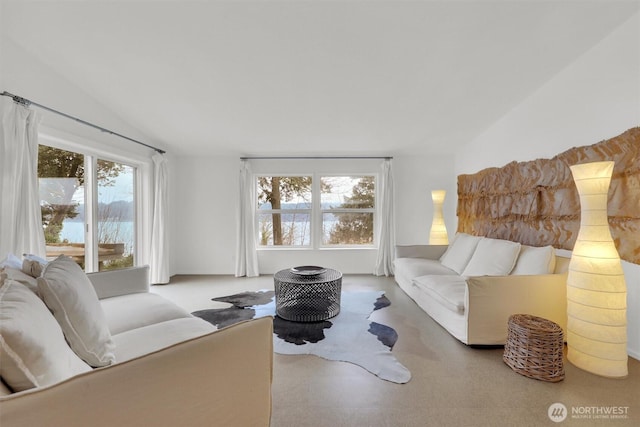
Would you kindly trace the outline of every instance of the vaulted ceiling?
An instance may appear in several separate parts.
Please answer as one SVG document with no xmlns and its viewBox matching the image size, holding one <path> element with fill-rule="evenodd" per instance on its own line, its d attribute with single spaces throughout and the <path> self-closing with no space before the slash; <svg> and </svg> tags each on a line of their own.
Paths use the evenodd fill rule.
<svg viewBox="0 0 640 427">
<path fill-rule="evenodd" d="M 236 152 L 247 154 L 374 154 L 450 152 L 490 126 L 638 11 L 638 1 L 427 1 L 266 1 L 39 1 L 3 0 L 1 34 L 51 68 L 135 128 L 177 154 L 196 155 Z"/>
</svg>

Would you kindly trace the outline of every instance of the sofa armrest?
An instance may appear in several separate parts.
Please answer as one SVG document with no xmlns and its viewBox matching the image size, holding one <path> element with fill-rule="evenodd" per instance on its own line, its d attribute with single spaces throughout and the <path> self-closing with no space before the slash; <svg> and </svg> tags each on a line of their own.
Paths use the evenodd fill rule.
<svg viewBox="0 0 640 427">
<path fill-rule="evenodd" d="M 143 266 L 137 267 L 93 273 L 88 273 L 87 275 L 95 289 L 99 299 L 109 298 L 122 295 L 147 292 L 149 291 L 149 266 Z"/>
<path fill-rule="evenodd" d="M 220 425 L 269 426 L 271 410 L 271 389 L 273 358 L 272 318 L 267 317 L 237 324 L 129 361 L 85 373 L 48 387 L 33 389 L 0 398 L 0 423 L 3 427 L 28 426 L 149 426 L 203 426 Z"/>
<path fill-rule="evenodd" d="M 397 245 L 395 248 L 395 258 L 422 258 L 435 260 L 439 259 L 446 250 L 449 245 Z"/>
<path fill-rule="evenodd" d="M 467 344 L 502 344 L 506 342 L 509 316 L 513 314 L 528 314 L 541 317 L 556 322 L 565 330 L 567 321 L 566 306 L 566 274 L 549 274 L 547 275 L 515 276 L 491 276 L 471 277 L 467 278 L 466 300 L 465 302 L 468 332 L 467 337 Z"/>
</svg>

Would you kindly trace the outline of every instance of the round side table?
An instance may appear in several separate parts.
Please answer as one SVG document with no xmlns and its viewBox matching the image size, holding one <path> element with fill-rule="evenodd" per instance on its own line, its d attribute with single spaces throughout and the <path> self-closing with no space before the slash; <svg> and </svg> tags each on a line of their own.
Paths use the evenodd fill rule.
<svg viewBox="0 0 640 427">
<path fill-rule="evenodd" d="M 276 314 L 283 319 L 298 322 L 314 322 L 326 320 L 337 315 L 340 310 L 341 287 L 342 281 L 342 273 L 333 269 L 327 269 L 323 273 L 312 275 L 302 275 L 293 273 L 288 268 L 277 272 L 274 276 L 274 284 L 276 308 Z"/>
</svg>

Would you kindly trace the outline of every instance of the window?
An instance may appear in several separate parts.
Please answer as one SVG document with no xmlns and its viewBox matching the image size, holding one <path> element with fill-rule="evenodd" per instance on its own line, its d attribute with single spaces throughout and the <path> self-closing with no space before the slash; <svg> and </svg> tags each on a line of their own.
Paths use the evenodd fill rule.
<svg viewBox="0 0 640 427">
<path fill-rule="evenodd" d="M 375 191 L 375 175 L 353 176 L 326 176 L 296 175 L 294 176 L 258 176 L 256 180 L 257 184 L 257 206 L 258 244 L 263 247 L 278 246 L 300 247 L 361 246 L 374 246 Z"/>
<path fill-rule="evenodd" d="M 40 144 L 39 148 L 38 169 L 41 211 L 48 259 L 63 254 L 70 256 L 86 270 L 91 271 L 123 268 L 133 266 L 135 220 L 134 211 L 135 202 L 134 181 L 136 169 L 130 166 Z"/>
<path fill-rule="evenodd" d="M 258 222 L 259 242 L 260 246 L 309 246 L 311 242 L 312 182 L 311 176 L 270 176 L 268 177 L 258 177 L 257 181 L 258 189 Z"/>
<path fill-rule="evenodd" d="M 356 177 L 352 176 L 334 176 L 330 177 L 321 177 L 321 183 L 322 239 L 322 245 L 372 245 L 374 241 L 375 184 L 375 180 L 373 176 Z"/>
</svg>

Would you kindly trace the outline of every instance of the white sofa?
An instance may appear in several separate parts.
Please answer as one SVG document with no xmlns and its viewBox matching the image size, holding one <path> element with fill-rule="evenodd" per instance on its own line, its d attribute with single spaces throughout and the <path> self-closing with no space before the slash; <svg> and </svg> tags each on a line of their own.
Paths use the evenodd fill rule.
<svg viewBox="0 0 640 427">
<path fill-rule="evenodd" d="M 557 255 L 552 247 L 537 248 L 503 240 L 493 239 L 458 233 L 449 246 L 435 245 L 419 245 L 397 246 L 394 264 L 396 282 L 426 313 L 460 341 L 469 345 L 503 345 L 506 341 L 509 315 L 521 313 L 529 314 L 552 320 L 566 330 L 566 275 L 569 259 Z"/>
<path fill-rule="evenodd" d="M 148 267 L 87 274 L 99 308 L 93 307 L 93 314 L 73 325 L 80 336 L 87 323 L 104 322 L 108 330 L 106 334 L 89 331 L 107 343 L 102 351 L 84 343 L 90 354 L 86 359 L 103 366 L 95 367 L 78 357 L 81 352 L 69 351 L 75 339 L 63 328 L 55 303 L 41 308 L 38 299 L 48 302 L 42 283 L 17 269 L 5 268 L 0 286 L 0 327 L 2 331 L 0 342 L 0 425 L 4 427 L 45 425 L 50 426 L 153 426 L 269 425 L 271 412 L 272 348 L 272 318 L 264 318 L 245 322 L 219 330 L 204 320 L 195 317 L 171 302 L 149 291 Z M 74 322 L 72 308 L 66 307 L 63 321 Z M 48 279 L 55 285 L 56 277 Z"/>
</svg>

